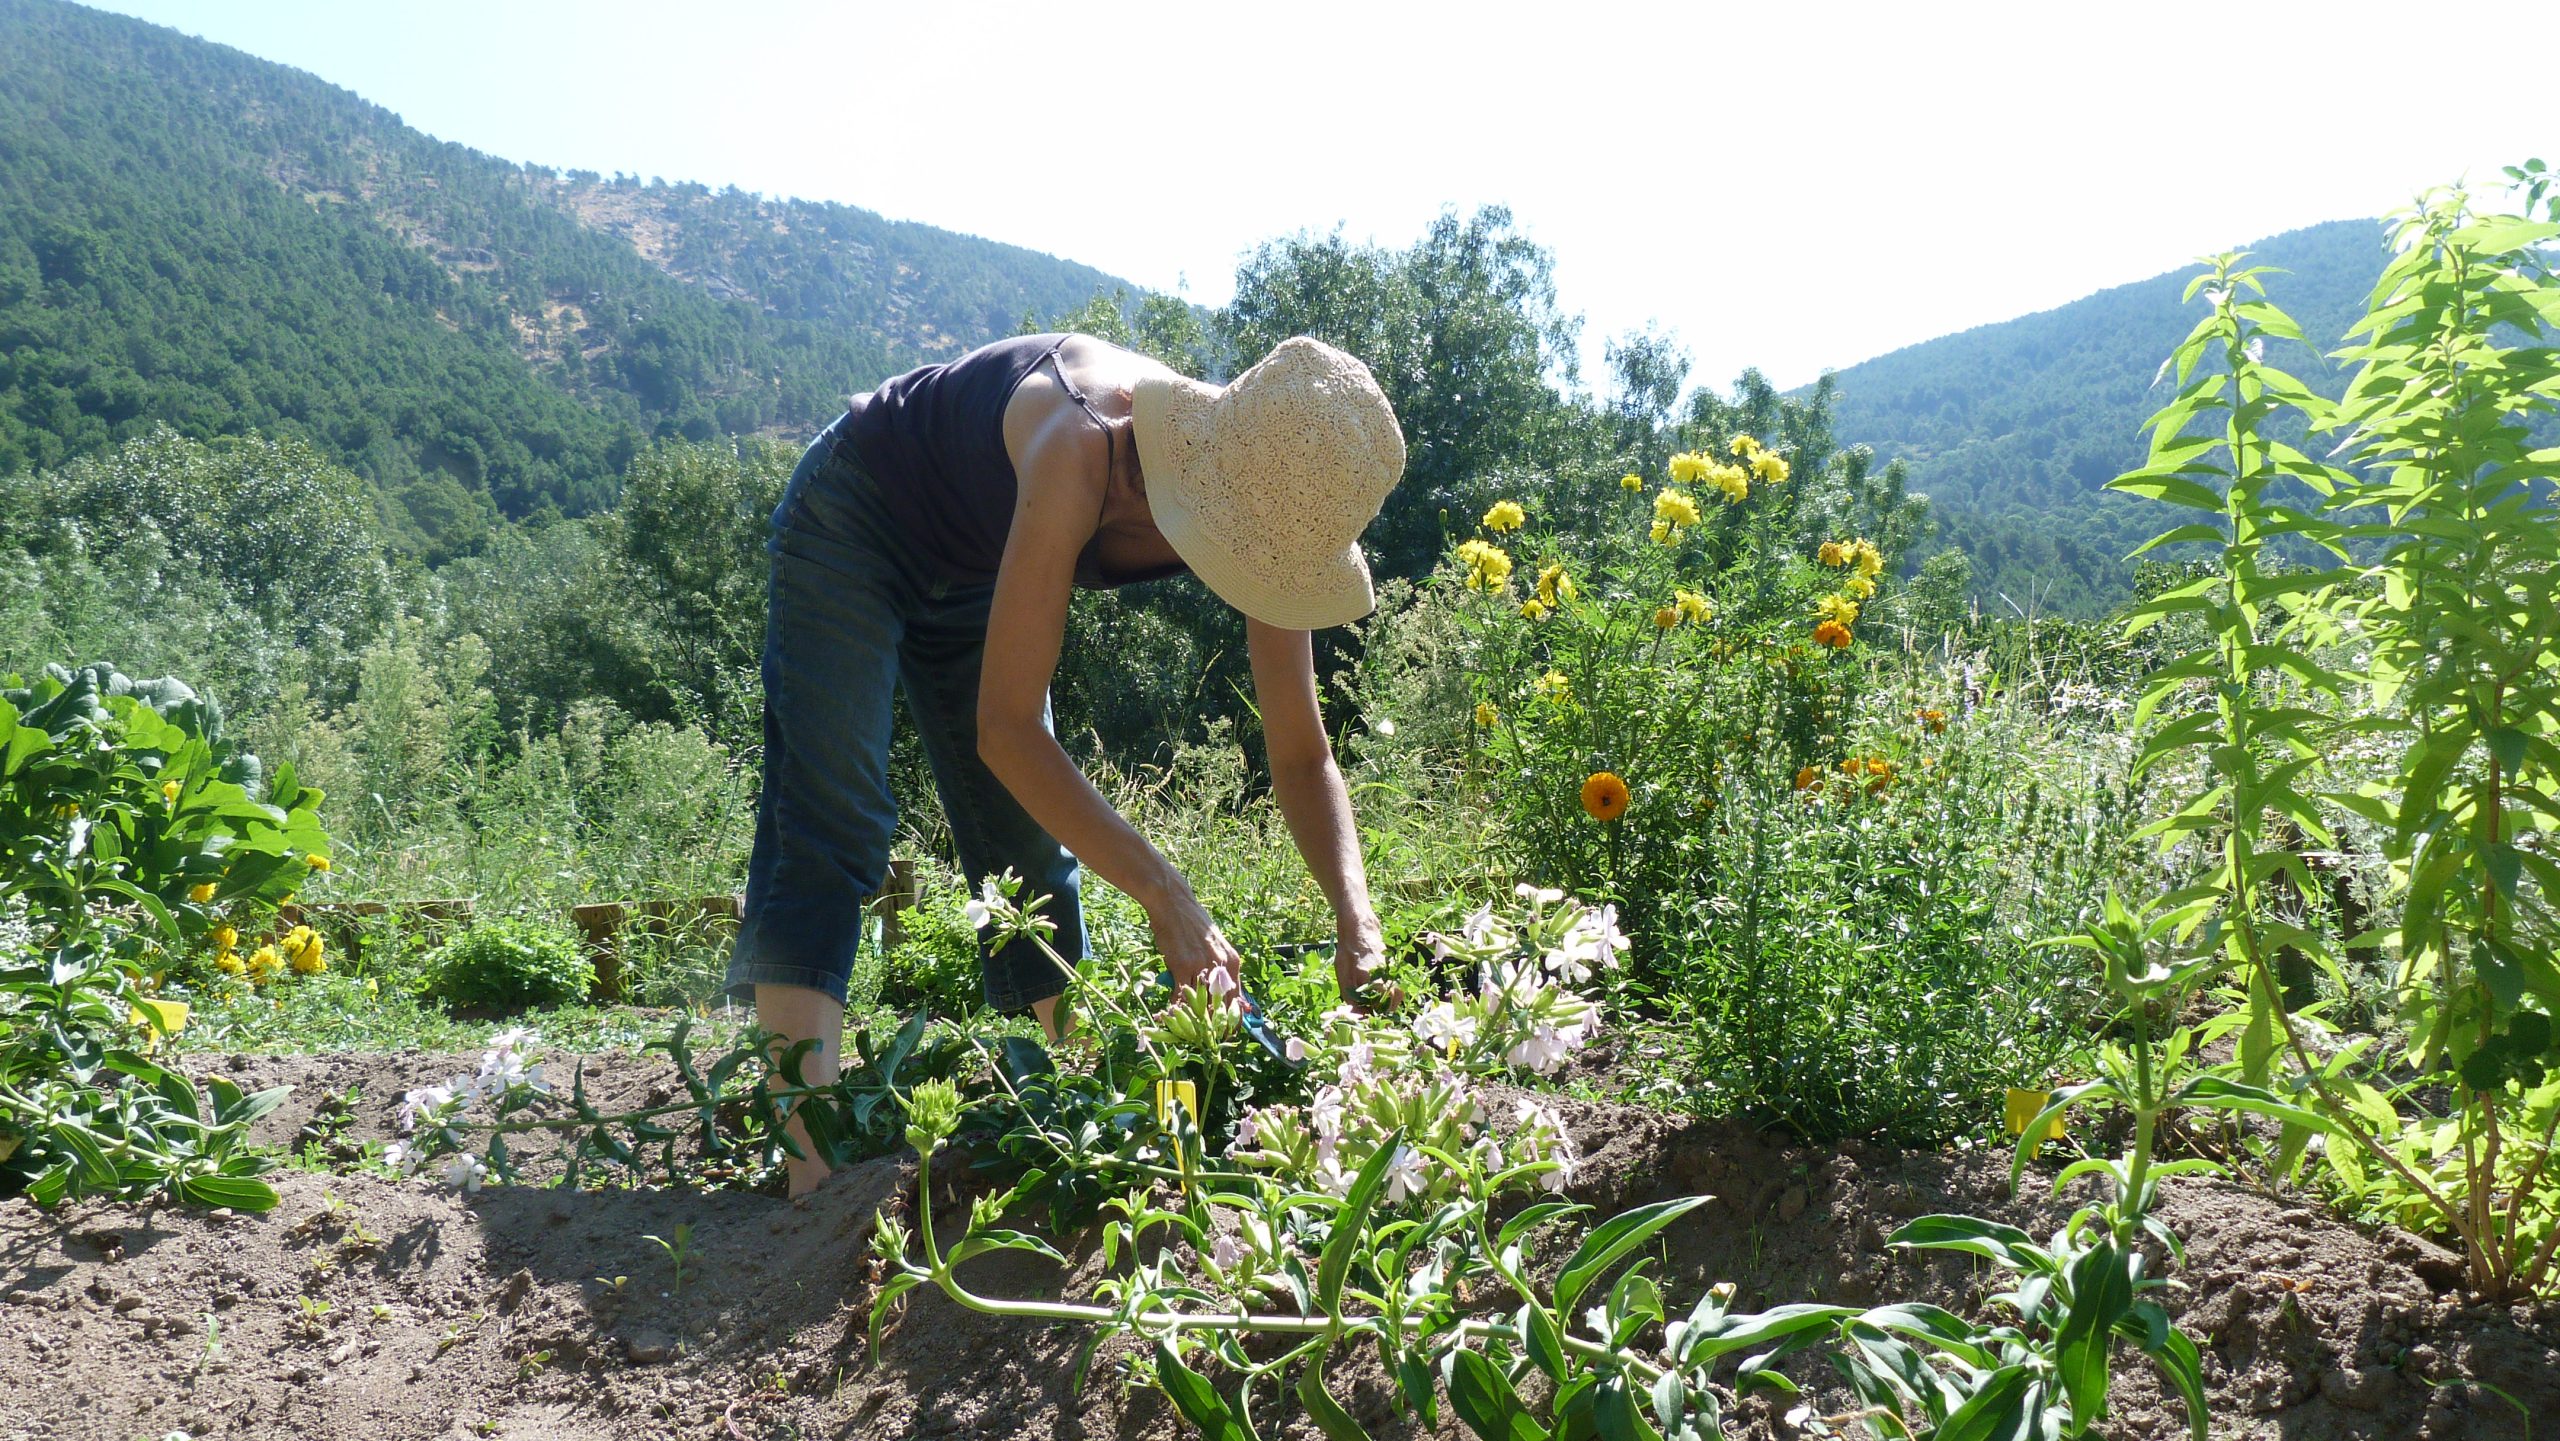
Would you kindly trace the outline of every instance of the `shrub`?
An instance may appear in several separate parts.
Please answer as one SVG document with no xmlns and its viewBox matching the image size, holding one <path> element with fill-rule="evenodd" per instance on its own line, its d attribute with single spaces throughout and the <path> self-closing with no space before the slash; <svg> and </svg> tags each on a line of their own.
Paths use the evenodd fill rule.
<svg viewBox="0 0 2560 1441">
<path fill-rule="evenodd" d="M 584 998 L 592 982 L 592 971 L 583 957 L 580 937 L 568 930 L 526 917 L 482 923 L 442 947 L 435 959 L 433 993 L 459 1006 L 508 1010 L 567 1004 Z"/>
</svg>

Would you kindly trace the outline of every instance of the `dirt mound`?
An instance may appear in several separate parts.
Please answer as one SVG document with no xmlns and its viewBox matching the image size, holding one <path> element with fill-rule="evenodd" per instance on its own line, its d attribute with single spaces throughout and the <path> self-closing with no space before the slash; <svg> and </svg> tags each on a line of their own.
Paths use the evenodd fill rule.
<svg viewBox="0 0 2560 1441">
<path fill-rule="evenodd" d="M 1173 1437 L 1178 1429 L 1160 1401 L 1117 1385 L 1110 1347 L 1077 1390 L 1082 1330 L 982 1317 L 920 1292 L 872 1360 L 863 1332 L 873 1275 L 867 1240 L 878 1208 L 908 1204 L 913 1166 L 887 1159 L 849 1171 L 799 1206 L 741 1193 L 491 1188 L 469 1198 L 429 1186 L 294 1171 L 279 1177 L 284 1204 L 263 1218 L 85 1204 L 43 1214 L 21 1200 L 0 1206 L 0 1438 L 281 1437 L 328 1441 L 461 1437 Z M 2233 1185 L 2178 1185 L 2167 1208 L 2192 1248 L 2172 1301 L 2205 1348 L 2215 1436 L 2238 1438 L 2524 1437 L 2520 1407 L 2560 1414 L 2560 1313 L 2466 1306 L 2453 1257 L 2397 1232 L 2377 1237 Z M 1624 1108 L 1568 1101 L 1567 1120 L 1591 1158 L 1580 1197 L 1609 1208 L 1705 1190 L 1718 1198 L 1667 1234 L 1675 1295 L 1730 1278 L 1745 1305 L 1915 1296 L 1958 1307 L 1977 1304 L 1983 1280 L 1962 1259 L 1889 1253 L 1883 1236 L 1910 1215 L 1969 1208 L 2037 1229 L 2060 1219 L 2060 1203 L 2007 1201 L 2005 1165 L 1987 1156 L 1788 1146 L 1761 1135 Z M 344 1135 L 388 1135 L 400 1090 L 470 1068 L 470 1058 L 414 1055 L 221 1060 L 243 1084 L 298 1086 L 265 1138 L 287 1142 L 352 1082 L 363 1083 Z M 1091 1246 L 1068 1248 L 1075 1272 L 1001 1255 L 972 1264 L 972 1280 L 992 1294 L 1058 1295 L 1100 1274 Z M 2113 1430 L 2125 1438 L 2179 1435 L 2176 1406 L 2137 1369 Z M 1334 1385 L 1381 1438 L 1422 1434 L 1391 1418 L 1384 1379 L 1366 1359 Z M 641 1100 L 672 1083 L 662 1065 L 587 1061 L 599 1101 Z M 658 1243 L 689 1223 L 691 1244 L 681 1285 Z M 1757 1402 L 1741 1418 L 1755 1436 L 1800 1434 Z M 1265 1416 L 1264 1435 L 1313 1435 L 1300 1422 Z"/>
</svg>

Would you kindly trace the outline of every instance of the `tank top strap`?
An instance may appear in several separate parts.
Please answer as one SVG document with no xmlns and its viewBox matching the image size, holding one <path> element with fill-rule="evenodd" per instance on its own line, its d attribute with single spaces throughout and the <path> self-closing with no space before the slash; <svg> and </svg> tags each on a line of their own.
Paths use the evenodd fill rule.
<svg viewBox="0 0 2560 1441">
<path fill-rule="evenodd" d="M 1040 359 L 1050 365 L 1069 397 L 1101 430 L 1106 440 L 1106 465 L 1116 464 L 1116 431 L 1096 409 L 1082 390 L 1065 371 L 1060 351 L 1073 335 L 1065 335 L 1050 346 Z"/>
</svg>

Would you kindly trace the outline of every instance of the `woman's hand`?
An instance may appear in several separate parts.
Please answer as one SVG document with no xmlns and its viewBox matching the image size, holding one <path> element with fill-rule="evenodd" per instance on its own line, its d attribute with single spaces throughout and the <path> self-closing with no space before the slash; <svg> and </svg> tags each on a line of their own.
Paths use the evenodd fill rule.
<svg viewBox="0 0 2560 1441">
<path fill-rule="evenodd" d="M 1378 998 L 1366 992 L 1371 979 L 1383 975 L 1385 967 L 1382 932 L 1373 914 L 1365 911 L 1338 919 L 1334 961 L 1340 995 L 1346 1003 L 1358 1005 L 1365 1000 Z"/>
<path fill-rule="evenodd" d="M 1209 970 L 1222 969 L 1241 986 L 1242 958 L 1185 885 L 1148 911 L 1155 946 L 1172 974 L 1177 995 L 1188 990 Z"/>
</svg>

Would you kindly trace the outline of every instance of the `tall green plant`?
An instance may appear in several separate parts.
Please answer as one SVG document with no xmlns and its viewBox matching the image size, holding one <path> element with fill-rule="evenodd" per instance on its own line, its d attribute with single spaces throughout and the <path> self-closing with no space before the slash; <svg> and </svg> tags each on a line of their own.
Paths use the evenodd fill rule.
<svg viewBox="0 0 2560 1441">
<path fill-rule="evenodd" d="M 2535 448 L 2533 426 L 2560 413 L 2560 354 L 2548 342 L 2560 319 L 2560 291 L 2543 246 L 2560 235 L 2560 222 L 2476 212 L 2461 188 L 2437 190 L 2394 220 L 2394 252 L 2343 355 L 2360 367 L 2332 420 L 2360 477 L 2339 496 L 2340 513 L 2360 520 L 2350 534 L 2380 548 L 2354 618 L 2371 652 L 2369 701 L 2402 745 L 2394 772 L 2331 798 L 2378 825 L 2401 892 L 2396 934 L 2409 1060 L 2428 1073 L 2458 1076 L 2454 1148 L 2403 1146 L 2404 1159 L 2459 1153 L 2426 1188 L 2456 1217 L 2476 1287 L 2497 1296 L 2531 1294 L 2549 1281 L 2560 1232 L 2550 1216 L 2560 1191 L 2545 1169 L 2555 1127 L 2545 1070 L 2560 1058 L 2550 1016 L 2560 1009 L 2560 967 L 2553 958 L 2560 859 L 2547 846 L 2560 809 L 2560 531 L 2552 509 L 2560 448 Z M 2528 1107 L 2547 1118 L 2516 1135 Z M 2513 173 L 2533 196 L 2534 169 Z"/>
</svg>

